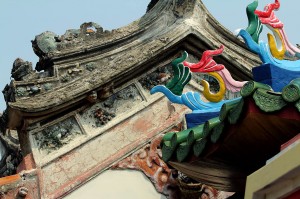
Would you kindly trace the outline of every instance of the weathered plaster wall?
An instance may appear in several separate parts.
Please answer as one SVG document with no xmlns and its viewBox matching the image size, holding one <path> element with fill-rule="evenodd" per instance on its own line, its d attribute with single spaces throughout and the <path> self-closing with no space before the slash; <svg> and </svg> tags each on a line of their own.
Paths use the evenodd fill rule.
<svg viewBox="0 0 300 199">
<path fill-rule="evenodd" d="M 71 144 L 65 149 L 70 151 L 56 158 L 55 154 L 43 155 L 36 150 L 35 153 L 36 160 L 41 167 L 40 184 L 44 198 L 56 198 L 64 194 L 85 181 L 92 176 L 97 174 L 117 161 L 125 157 L 131 153 L 149 142 L 154 136 L 171 128 L 174 124 L 179 123 L 182 119 L 182 113 L 186 111 L 185 107 L 178 105 L 172 105 L 168 109 L 169 103 L 167 99 L 158 97 L 150 105 L 145 107 L 135 114 L 103 132 L 94 130 L 89 132 L 90 134 L 85 137 L 86 140 L 80 139 Z M 78 146 L 71 150 L 67 148 L 75 147 L 76 143 Z M 47 159 L 50 160 L 54 157 L 53 161 L 46 162 Z M 138 108 L 137 105 L 134 109 Z"/>
<path fill-rule="evenodd" d="M 47 164 L 42 166 L 41 177 L 43 195 L 52 198 L 58 197 L 65 192 L 82 183 L 89 178 L 104 169 L 108 167 L 115 162 L 123 158 L 131 152 L 144 145 L 160 132 L 162 132 L 171 127 L 172 125 L 181 121 L 181 113 L 186 109 L 180 106 L 170 112 L 166 107 L 168 103 L 166 99 L 161 99 L 159 103 L 155 103 L 144 109 L 142 111 L 103 133 L 84 143 L 75 149 Z"/>
<path fill-rule="evenodd" d="M 150 95 L 148 87 L 162 81 L 160 75 L 165 69 L 162 71 L 154 69 L 150 74 L 134 79 L 111 93 L 110 97 L 103 101 L 98 101 L 79 109 L 69 113 L 51 121 L 42 122 L 35 126 L 29 128 L 30 140 L 33 152 L 34 158 L 40 171 L 40 183 L 41 193 L 44 198 L 55 198 L 63 196 L 72 191 L 83 184 L 92 177 L 99 174 L 104 170 L 148 144 L 157 135 L 167 131 L 182 121 L 183 117 L 183 113 L 189 111 L 184 106 L 170 103 L 168 99 L 164 98 L 162 94 Z M 200 91 L 200 87 L 194 80 L 185 88 L 185 93 L 187 90 Z M 145 78 L 151 76 L 151 81 Z"/>
</svg>

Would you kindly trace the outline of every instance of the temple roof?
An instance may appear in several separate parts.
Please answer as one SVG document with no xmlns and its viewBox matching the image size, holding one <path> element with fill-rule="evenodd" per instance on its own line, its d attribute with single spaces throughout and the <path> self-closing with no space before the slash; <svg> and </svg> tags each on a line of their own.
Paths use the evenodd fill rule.
<svg viewBox="0 0 300 199">
<path fill-rule="evenodd" d="M 162 60 L 171 60 L 179 49 L 184 49 L 197 55 L 209 47 L 213 48 L 218 46 L 222 43 L 226 48 L 220 59 L 227 64 L 234 77 L 238 76 L 242 79 L 251 79 L 251 67 L 261 64 L 258 56 L 246 49 L 244 43 L 237 38 L 213 18 L 201 1 L 193 0 L 190 1 L 158 1 L 153 8 L 138 20 L 124 27 L 110 31 L 105 31 L 98 25 L 92 22 L 82 24 L 79 30 L 68 30 L 64 35 L 59 36 L 51 32 L 46 32 L 37 36 L 33 42 L 34 51 L 40 58 L 36 68 L 41 73 L 35 74 L 35 78 L 28 78 L 12 81 L 11 85 L 15 91 L 13 96 L 8 100 L 10 109 L 9 114 L 23 116 L 46 116 L 60 112 L 84 101 L 92 91 L 97 91 L 99 96 L 105 95 L 107 91 L 117 87 L 137 75 L 143 73 Z M 20 125 L 20 121 L 15 120 L 10 122 L 11 127 Z"/>
<path fill-rule="evenodd" d="M 187 175 L 199 181 L 223 190 L 232 191 L 241 191 L 243 188 L 240 183 L 246 181 L 246 176 L 264 165 L 267 160 L 279 152 L 281 145 L 298 134 L 300 131 L 300 117 L 299 113 L 300 95 L 299 79 L 298 78 L 282 89 L 282 93 L 273 92 L 270 86 L 258 82 L 250 81 L 241 89 L 242 99 L 224 104 L 221 109 L 219 117 L 213 118 L 202 124 L 189 129 L 178 132 L 171 132 L 166 134 L 163 139 L 162 146 L 163 159 L 175 168 L 183 172 Z M 219 171 L 213 172 L 214 176 L 210 176 L 209 170 Z M 240 172 L 236 173 L 237 167 Z"/>
</svg>

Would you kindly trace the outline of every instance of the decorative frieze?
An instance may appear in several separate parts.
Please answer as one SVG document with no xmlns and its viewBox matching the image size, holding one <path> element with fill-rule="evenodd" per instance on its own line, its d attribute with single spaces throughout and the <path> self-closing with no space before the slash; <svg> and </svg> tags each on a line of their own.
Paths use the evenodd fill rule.
<svg viewBox="0 0 300 199">
<path fill-rule="evenodd" d="M 116 117 L 129 112 L 133 110 L 135 106 L 144 100 L 140 92 L 134 84 L 132 84 L 113 94 L 105 100 L 97 103 L 80 114 L 83 126 L 86 126 L 94 128 L 102 127 L 111 121 Z"/>
<path fill-rule="evenodd" d="M 34 135 L 35 140 L 38 148 L 42 153 L 48 154 L 59 149 L 65 145 L 66 145 L 76 138 L 83 135 L 84 134 L 80 128 L 79 125 L 74 117 L 70 117 L 70 118 L 64 120 L 48 127 L 44 128 L 41 132 Z"/>
<path fill-rule="evenodd" d="M 48 81 L 50 82 L 46 82 L 34 84 L 28 83 L 30 84 L 20 85 L 16 85 L 15 94 L 16 97 L 19 98 L 31 96 L 46 92 L 53 90 L 53 88 L 57 87 L 58 83 L 59 82 L 52 81 Z"/>
<path fill-rule="evenodd" d="M 144 77 L 142 77 L 139 81 L 143 88 L 149 92 L 154 86 L 161 85 L 161 84 L 165 85 L 168 80 L 172 78 L 172 68 L 170 64 L 163 66 L 158 68 L 154 71 Z"/>
</svg>

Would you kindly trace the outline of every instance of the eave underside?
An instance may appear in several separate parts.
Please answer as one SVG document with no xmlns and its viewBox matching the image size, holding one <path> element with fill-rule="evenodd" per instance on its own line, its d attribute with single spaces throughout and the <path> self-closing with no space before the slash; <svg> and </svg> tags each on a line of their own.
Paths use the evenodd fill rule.
<svg viewBox="0 0 300 199">
<path fill-rule="evenodd" d="M 198 158 L 192 154 L 183 162 L 178 162 L 173 159 L 168 162 L 171 166 L 195 180 L 224 191 L 237 192 L 243 193 L 245 188 L 246 179 L 248 175 L 265 165 L 267 160 L 271 158 L 275 155 L 280 152 L 280 146 L 300 133 L 300 116 L 298 111 L 294 106 L 290 105 L 274 113 L 266 113 L 260 110 L 256 105 L 253 99 L 247 99 L 244 106 L 244 110 L 237 123 L 232 125 L 226 124 L 220 139 L 215 143 L 208 142 L 202 154 Z"/>
</svg>

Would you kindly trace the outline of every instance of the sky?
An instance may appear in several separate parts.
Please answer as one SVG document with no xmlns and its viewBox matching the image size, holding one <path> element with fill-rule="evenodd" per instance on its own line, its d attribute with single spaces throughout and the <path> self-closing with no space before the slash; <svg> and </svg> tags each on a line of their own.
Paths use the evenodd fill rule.
<svg viewBox="0 0 300 199">
<path fill-rule="evenodd" d="M 28 0 L 24 1 L 18 0 L 0 0 L 0 63 L 1 70 L 0 75 L 0 90 L 2 91 L 6 84 L 10 84 L 10 73 L 14 60 L 19 57 L 26 61 L 32 62 L 34 68 L 38 58 L 33 52 L 31 45 L 31 40 L 34 40 L 35 36 L 45 31 L 51 31 L 59 35 L 64 34 L 67 29 L 79 29 L 80 25 L 85 22 L 95 22 L 108 30 L 119 28 L 128 24 L 144 15 L 148 4 L 151 0 L 87 0 L 83 1 L 65 0 L 53 0 L 49 1 L 43 0 Z M 215 0 L 203 0 L 204 4 L 217 20 L 232 32 L 239 28 L 246 28 L 248 23 L 245 10 L 247 5 L 254 0 L 229 0 L 225 1 Z M 290 40 L 293 44 L 300 43 L 300 38 L 298 34 L 299 21 L 297 15 L 300 5 L 300 1 L 292 0 L 294 1 L 282 1 L 280 10 L 275 13 L 283 23 L 287 34 Z M 259 0 L 259 5 L 258 9 L 262 10 L 265 5 L 274 1 L 272 0 Z M 2 94 L 0 92 L 0 112 L 4 110 L 6 105 Z M 268 29 L 264 27 L 264 31 L 261 35 L 263 40 L 266 40 L 266 31 Z"/>
</svg>

